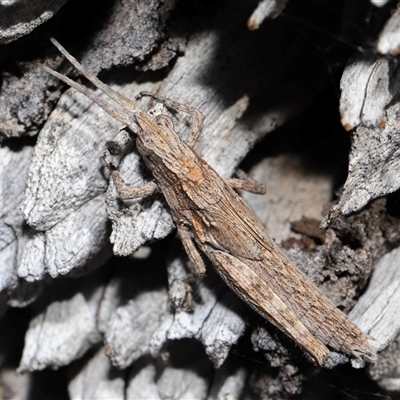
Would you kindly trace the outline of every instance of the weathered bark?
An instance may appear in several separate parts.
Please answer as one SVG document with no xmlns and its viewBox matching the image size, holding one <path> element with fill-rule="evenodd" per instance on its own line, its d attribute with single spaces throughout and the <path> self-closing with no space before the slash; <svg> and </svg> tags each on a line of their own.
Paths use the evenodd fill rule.
<svg viewBox="0 0 400 400">
<path fill-rule="evenodd" d="M 179 241 L 167 237 L 175 227 L 161 196 L 122 204 L 98 159 L 122 126 L 81 95 L 57 82 L 41 69 L 41 63 L 74 74 L 50 46 L 47 39 L 53 35 L 92 71 L 112 70 L 101 75 L 104 81 L 131 98 L 144 89 L 198 108 L 206 115 L 204 131 L 194 149 L 223 176 L 231 176 L 243 159 L 252 176 L 267 185 L 267 196 L 243 195 L 275 240 L 282 243 L 289 257 L 313 281 L 371 337 L 373 347 L 382 352 L 377 364 L 369 369 L 371 377 L 385 388 L 399 391 L 397 349 L 399 326 L 396 306 L 400 276 L 396 272 L 400 227 L 393 192 L 398 191 L 397 64 L 383 56 L 398 53 L 397 11 L 389 18 L 389 5 L 372 11 L 388 23 L 382 27 L 377 49 L 381 54 L 354 56 L 348 63 L 341 81 L 340 119 L 352 138 L 348 177 L 338 200 L 325 219 L 326 233 L 317 227 L 326 213 L 343 168 L 337 157 L 347 157 L 347 144 L 332 127 L 333 117 L 325 123 L 314 114 L 324 108 L 324 115 L 335 114 L 338 105 L 323 101 L 329 81 L 321 54 L 308 46 L 316 27 L 289 22 L 302 15 L 302 6 L 287 3 L 287 16 L 284 2 L 219 2 L 207 5 L 195 1 L 186 5 L 173 1 L 126 1 L 93 2 L 93 23 L 76 26 L 68 19 L 80 6 L 71 1 L 70 9 L 64 8 L 46 25 L 2 49 L 3 85 L 0 95 L 0 131 L 6 139 L 0 151 L 1 211 L 0 228 L 0 307 L 5 327 L 10 320 L 8 309 L 29 306 L 32 315 L 21 314 L 28 324 L 19 330 L 26 335 L 18 370 L 27 374 L 15 377 L 9 349 L 0 347 L 2 383 L 22 399 L 39 376 L 31 372 L 65 366 L 65 386 L 71 398 L 249 398 L 256 393 L 259 398 L 286 398 L 301 391 L 303 380 L 319 372 L 308 364 L 297 346 L 259 318 L 224 285 L 210 266 L 205 278 L 194 285 L 194 311 L 185 310 L 186 277 L 191 269 Z M 140 184 L 151 179 L 134 147 L 116 161 L 128 184 Z M 172 115 L 182 137 L 189 133 L 186 115 Z M 351 361 L 344 355 L 332 354 L 330 368 Z M 40 132 L 36 142 L 25 137 Z M 0 337 L 9 338 L 9 330 L 2 329 Z M 348 25 L 348 15 L 339 15 Z M 346 62 L 351 53 L 342 54 Z M 309 35 L 304 41 L 299 32 Z"/>
</svg>

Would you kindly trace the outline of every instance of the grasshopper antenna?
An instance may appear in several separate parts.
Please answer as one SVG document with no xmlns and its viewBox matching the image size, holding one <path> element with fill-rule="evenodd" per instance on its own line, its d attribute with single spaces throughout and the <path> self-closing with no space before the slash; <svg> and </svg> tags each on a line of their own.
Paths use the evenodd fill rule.
<svg viewBox="0 0 400 400">
<path fill-rule="evenodd" d="M 135 101 L 132 100 L 122 94 L 117 92 L 97 78 L 97 76 L 92 73 L 85 68 L 55 39 L 51 38 L 50 40 L 71 64 L 85 77 L 95 86 L 105 93 L 109 97 L 111 98 L 125 109 L 131 112 L 141 111 L 140 109 Z"/>
<path fill-rule="evenodd" d="M 47 66 L 43 66 L 44 70 L 65 83 L 79 91 L 94 102 L 105 111 L 120 122 L 126 125 L 133 132 L 137 131 L 137 127 L 132 124 L 132 117 L 129 115 L 140 110 L 136 103 L 127 97 L 115 91 L 96 77 L 95 75 L 86 69 L 53 38 L 50 39 L 57 48 L 80 73 L 85 77 L 94 85 L 105 93 L 109 97 L 126 110 L 128 112 L 124 112 L 100 97 L 85 86 L 80 84 L 65 76 L 53 70 Z"/>
</svg>

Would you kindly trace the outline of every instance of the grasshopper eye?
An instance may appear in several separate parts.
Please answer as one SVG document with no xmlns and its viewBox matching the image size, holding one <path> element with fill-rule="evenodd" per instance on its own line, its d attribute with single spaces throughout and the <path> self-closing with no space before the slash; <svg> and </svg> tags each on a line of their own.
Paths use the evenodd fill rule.
<svg viewBox="0 0 400 400">
<path fill-rule="evenodd" d="M 136 145 L 139 152 L 143 155 L 150 155 L 155 152 L 154 151 L 155 147 L 152 139 L 148 133 L 144 131 L 138 135 L 138 136 L 136 140 Z"/>
</svg>

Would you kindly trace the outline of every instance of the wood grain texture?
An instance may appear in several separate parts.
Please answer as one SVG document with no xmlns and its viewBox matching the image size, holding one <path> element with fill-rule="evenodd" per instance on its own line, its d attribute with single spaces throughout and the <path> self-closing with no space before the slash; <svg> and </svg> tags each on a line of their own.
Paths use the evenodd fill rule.
<svg viewBox="0 0 400 400">
<path fill-rule="evenodd" d="M 317 8 L 308 13 L 306 3 L 292 13 L 296 4 L 288 2 L 285 10 L 273 22 L 265 20 L 255 32 L 246 31 L 247 21 L 257 7 L 256 3 L 205 4 L 197 3 L 196 8 L 181 4 L 170 14 L 169 4 L 142 15 L 154 16 L 155 30 L 147 18 L 136 18 L 137 23 L 129 25 L 122 17 L 128 2 L 98 2 L 91 9 L 90 19 L 78 3 L 71 2 L 50 21 L 24 38 L 2 48 L 2 89 L 0 95 L 0 128 L 3 136 L 19 137 L 39 132 L 65 88 L 41 69 L 42 62 L 65 73 L 70 70 L 52 50 L 47 38 L 54 36 L 64 43 L 94 71 L 100 71 L 104 51 L 109 66 L 116 60 L 130 59 L 135 65 L 102 74 L 103 80 L 130 97 L 142 90 L 157 92 L 204 110 L 208 123 L 196 150 L 223 176 L 228 176 L 256 143 L 269 132 L 270 140 L 246 161 L 247 167 L 260 158 L 259 170 L 265 170 L 268 193 L 263 202 L 246 199 L 276 241 L 285 240 L 285 254 L 346 313 L 354 306 L 376 260 L 397 244 L 398 231 L 395 220 L 387 223 L 394 210 L 377 199 L 353 215 L 338 218 L 327 233 L 325 242 L 316 241 L 306 232 L 292 234 L 290 224 L 304 216 L 318 219 L 338 182 L 338 171 L 346 164 L 342 157 L 329 172 L 326 168 L 342 133 L 329 134 L 335 124 L 324 112 L 337 107 L 335 101 L 325 103 L 322 90 L 333 75 L 323 76 L 320 71 L 332 70 L 337 64 L 329 49 L 337 49 L 338 39 L 321 48 L 322 31 L 314 32 L 311 23 L 289 23 L 291 14 L 297 19 L 319 14 Z M 122 259 L 113 259 L 114 269 L 148 269 L 148 263 L 155 262 L 154 274 L 164 274 L 165 286 L 158 291 L 157 305 L 168 295 L 174 307 L 163 315 L 170 323 L 157 327 L 158 335 L 150 335 L 155 348 L 141 340 L 133 351 L 139 354 L 141 345 L 168 361 L 166 346 L 177 337 L 179 342 L 189 339 L 203 344 L 212 363 L 206 364 L 201 376 L 210 389 L 218 374 L 222 375 L 220 383 L 231 381 L 244 399 L 250 389 L 260 396 L 284 398 L 300 391 L 303 382 L 310 382 L 311 375 L 299 364 L 302 354 L 270 326 L 266 326 L 232 294 L 215 274 L 207 276 L 193 291 L 194 313 L 189 315 L 182 307 L 186 297 L 184 277 L 188 272 L 185 260 L 174 262 L 182 244 L 149 245 L 154 254 L 145 261 L 134 256 L 129 265 Z M 106 250 L 92 266 L 99 266 L 113 253 L 109 243 L 92 246 L 97 241 L 79 240 L 80 229 L 107 237 L 111 229 L 104 218 L 101 229 L 91 230 L 91 221 L 106 208 L 99 208 L 103 194 L 78 198 L 77 205 L 65 189 L 83 178 L 77 166 L 86 159 L 89 165 L 81 165 L 86 174 L 98 163 L 94 156 L 85 158 L 79 151 L 64 166 L 72 175 L 63 174 L 62 159 L 54 163 L 54 171 L 60 174 L 60 204 L 52 195 L 59 187 L 48 182 L 58 177 L 51 173 L 44 180 L 38 168 L 30 179 L 32 184 L 37 173 L 37 193 L 44 189 L 39 202 L 33 198 L 32 220 L 47 227 L 41 232 L 25 224 L 20 208 L 22 200 L 17 188 L 24 190 L 34 142 L 22 139 L 3 142 L 1 167 L 3 208 L 1 231 L 4 241 L 0 299 L 2 312 L 11 307 L 23 322 L 32 319 L 23 308 L 50 291 L 56 281 L 51 276 L 89 273 L 86 267 L 99 250 Z M 111 186 L 107 195 L 107 208 L 113 221 L 114 248 L 129 254 L 146 242 L 165 237 L 172 228 L 171 217 L 159 200 L 120 205 Z M 56 133 L 64 118 L 71 124 L 100 125 L 103 143 L 113 137 L 119 128 L 81 100 L 68 90 L 56 111 L 52 127 Z M 128 294 L 106 289 L 107 297 L 80 304 L 94 315 L 101 336 L 105 333 L 118 345 L 118 323 L 108 330 L 107 326 L 113 316 L 133 302 L 146 299 L 147 287 L 143 286 L 143 293 Z M 145 373 L 141 388 L 144 393 L 159 393 L 156 378 L 159 369 L 158 359 L 147 364 L 138 359 L 132 363 L 132 390 L 137 389 L 135 378 Z M 383 141 L 378 143 L 369 162 L 372 168 L 381 158 L 383 175 L 363 180 L 366 191 L 386 193 L 379 187 L 396 168 L 383 166 L 392 162 L 379 147 L 395 154 Z M 146 182 L 148 175 L 133 149 L 120 166 L 126 180 L 134 184 Z M 381 363 L 394 366 L 392 370 L 378 367 L 375 377 L 380 384 L 396 386 L 395 349 L 391 346 Z M 386 105 L 378 84 L 365 101 L 371 106 L 365 120 L 382 121 Z M 315 133 L 312 140 L 304 142 L 311 150 L 321 140 L 329 140 L 329 146 L 310 152 L 293 139 L 292 132 Z M 7 345 L 7 332 L 0 331 L 2 360 L 21 352 L 23 344 L 17 348 Z M 368 157 L 370 129 L 353 136 L 364 150 L 358 155 Z M 71 332 L 69 328 L 47 337 L 49 348 L 56 349 L 55 344 L 68 339 Z M 72 136 L 58 148 L 61 135 L 55 136 L 54 153 L 67 154 L 69 146 L 76 152 Z M 31 388 L 37 387 L 43 372 L 26 374 L 20 383 Z M 342 87 L 356 94 L 365 93 L 366 86 L 350 78 Z M 75 362 L 74 376 L 85 375 L 84 365 L 96 354 L 89 351 L 86 358 Z M 141 278 L 124 274 L 124 288 L 141 288 Z M 345 8 L 335 10 L 337 21 L 354 27 L 355 18 L 348 19 Z M 12 326 L 15 333 L 25 334 L 26 327 L 10 324 L 9 313 L 4 313 L 2 327 Z M 114 348 L 121 360 L 129 360 L 132 342 L 127 352 L 122 345 Z M 123 46 L 134 36 L 143 42 L 144 54 L 136 52 L 140 46 Z M 87 174 L 97 188 L 103 187 L 107 177 Z M 105 372 L 96 383 L 103 388 L 113 384 Z M 177 128 L 184 133 L 187 120 L 177 114 Z M 56 366 L 61 357 L 53 351 L 46 364 Z M 99 283 L 99 289 L 114 281 L 113 271 Z M 276 146 L 276 138 L 289 141 L 292 145 L 283 149 Z M 75 294 L 87 292 L 75 286 L 67 301 L 74 302 Z M 51 331 L 44 307 L 42 318 L 44 331 Z M 304 109 L 310 111 L 303 115 L 304 125 L 292 118 Z M 270 347 L 264 335 L 256 334 L 266 330 L 276 343 Z M 119 319 L 121 329 L 129 325 L 129 313 Z M 359 2 L 353 2 L 357 15 L 366 20 Z M 392 89 L 396 81 L 389 63 L 389 84 Z M 274 167 L 270 155 L 285 155 Z M 142 73 L 143 69 L 166 67 L 163 71 Z M 166 261 L 169 277 L 165 276 L 165 256 L 169 252 L 172 262 Z M 352 318 L 361 324 L 364 315 L 352 313 Z M 45 167 L 45 153 L 34 162 Z M 211 364 L 222 365 L 218 371 L 208 372 Z M 84 332 L 86 328 L 75 319 L 77 331 Z M 234 364 L 237 360 L 246 373 L 240 374 Z M 139 303 L 138 308 L 153 310 L 148 303 Z M 380 32 L 363 26 L 357 32 Z M 322 22 L 324 31 L 331 27 L 322 15 Z M 289 168 L 295 156 L 299 156 L 297 167 Z M 27 148 L 21 152 L 14 146 L 21 143 Z M 73 249 L 77 246 L 82 257 L 75 257 Z M 373 79 L 388 82 L 386 74 Z M 331 365 L 348 362 L 344 356 Z M 314 184 L 306 172 L 316 173 Z M 386 9 L 372 10 L 374 17 Z M 331 388 L 323 394 L 328 399 L 332 394 Z M 387 20 L 391 15 L 387 12 L 380 20 Z M 250 342 L 258 353 L 248 350 Z M 87 212 L 80 214 L 80 208 L 87 206 Z M 17 275 L 25 276 L 35 281 L 29 282 Z M 379 129 L 371 135 L 379 139 Z M 39 211 L 42 205 L 45 212 L 41 218 Z M 348 58 L 349 50 L 338 63 Z M 102 309 L 102 318 L 94 309 Z M 92 147 L 89 133 L 87 147 Z M 72 223 L 61 224 L 68 217 Z M 372 44 L 376 36 L 366 40 Z M 321 115 L 323 123 L 315 123 Z"/>
<path fill-rule="evenodd" d="M 347 215 L 361 209 L 374 199 L 394 192 L 400 188 L 399 173 L 399 137 L 397 125 L 400 114 L 399 103 L 394 103 L 386 108 L 382 124 L 370 127 L 363 124 L 352 133 L 352 143 L 349 158 L 348 176 L 339 199 L 329 212 L 323 222 L 323 226 L 328 227 L 338 215 Z"/>
<path fill-rule="evenodd" d="M 0 18 L 3 22 L 0 31 L 0 44 L 4 45 L 30 33 L 36 28 L 53 17 L 66 2 L 68 0 L 47 1 L 49 0 L 41 0 L 33 3 L 28 1 L 6 2 L 1 5 Z"/>
<path fill-rule="evenodd" d="M 400 23 L 400 13 L 398 8 L 391 16 L 386 23 L 384 27 L 380 33 L 377 44 L 377 51 L 383 55 L 388 55 L 397 56 L 400 51 L 400 37 L 398 32 L 398 28 Z"/>
</svg>

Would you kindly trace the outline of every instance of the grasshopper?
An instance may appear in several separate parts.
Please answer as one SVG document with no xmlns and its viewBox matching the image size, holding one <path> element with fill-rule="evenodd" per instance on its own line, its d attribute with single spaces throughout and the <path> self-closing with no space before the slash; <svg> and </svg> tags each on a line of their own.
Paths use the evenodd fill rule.
<svg viewBox="0 0 400 400">
<path fill-rule="evenodd" d="M 137 148 L 147 166 L 151 171 L 155 180 L 138 187 L 130 187 L 126 185 L 118 170 L 101 158 L 102 165 L 110 169 L 118 193 L 122 200 L 148 196 L 157 191 L 162 192 L 168 204 L 184 247 L 191 262 L 195 276 L 202 277 L 207 269 L 201 255 L 205 254 L 227 285 L 245 302 L 264 318 L 273 324 L 300 345 L 313 362 L 323 366 L 330 352 L 329 347 L 357 358 L 372 361 L 376 359 L 376 354 L 365 334 L 325 297 L 320 290 L 295 267 L 270 237 L 262 225 L 234 189 L 238 188 L 260 193 L 264 190 L 251 179 L 222 178 L 192 148 L 202 129 L 204 117 L 199 110 L 147 92 L 140 93 L 135 100 L 149 96 L 169 109 L 189 113 L 191 117 L 191 131 L 189 139 L 184 143 L 176 133 L 171 119 L 165 115 L 154 117 L 141 110 L 136 102 L 115 91 L 87 70 L 56 41 L 52 39 L 53 43 L 80 73 L 115 102 L 118 106 L 104 100 L 86 87 L 45 66 L 48 72 L 82 93 L 127 127 L 136 137 Z"/>
</svg>

